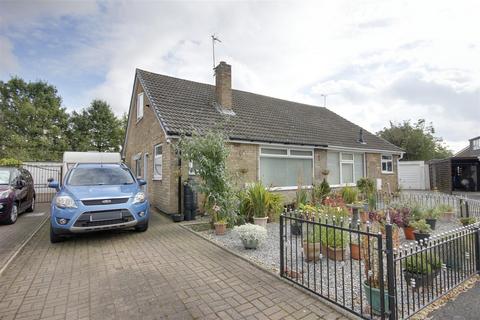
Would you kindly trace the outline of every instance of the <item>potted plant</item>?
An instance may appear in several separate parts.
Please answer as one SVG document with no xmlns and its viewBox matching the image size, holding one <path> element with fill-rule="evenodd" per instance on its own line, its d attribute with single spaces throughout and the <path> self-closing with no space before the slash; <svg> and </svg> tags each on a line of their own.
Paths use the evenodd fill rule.
<svg viewBox="0 0 480 320">
<path fill-rule="evenodd" d="M 331 189 L 326 179 L 322 179 L 324 180 L 319 184 L 313 184 L 311 190 L 311 196 L 312 204 L 317 205 L 321 205 L 326 196 L 330 193 Z"/>
<path fill-rule="evenodd" d="M 442 204 L 438 206 L 438 210 L 440 211 L 441 215 L 441 220 L 445 222 L 448 222 L 452 221 L 455 214 L 453 206 L 452 206 L 449 204 Z"/>
<path fill-rule="evenodd" d="M 292 235 L 299 236 L 302 234 L 302 225 L 303 225 L 302 221 L 294 220 L 292 221 L 290 225 L 290 231 Z M 298 211 L 294 211 L 292 214 L 292 217 L 294 217 L 298 219 L 304 219 L 304 217 L 302 213 Z"/>
<path fill-rule="evenodd" d="M 405 206 L 400 207 L 402 208 L 397 209 L 401 216 L 402 221 L 401 225 L 397 225 L 403 229 L 406 240 L 415 240 L 414 231 L 415 229 L 410 225 L 412 221 L 411 218 L 411 209 Z"/>
<path fill-rule="evenodd" d="M 435 230 L 436 222 L 439 216 L 440 216 L 440 212 L 438 209 L 438 207 L 434 207 L 426 210 L 424 216 L 426 223 L 429 224 L 432 230 Z"/>
<path fill-rule="evenodd" d="M 352 259 L 357 260 L 362 260 L 361 247 L 359 240 L 359 235 L 355 234 L 352 234 L 352 239 L 350 243 L 350 254 Z"/>
<path fill-rule="evenodd" d="M 406 282 L 415 288 L 432 285 L 441 268 L 442 262 L 439 257 L 435 255 L 428 252 L 422 253 L 417 253 L 406 258 L 404 262 L 404 275 Z"/>
<path fill-rule="evenodd" d="M 417 241 L 424 240 L 428 239 L 431 235 L 432 230 L 430 226 L 425 220 L 426 219 L 420 219 L 422 220 L 415 221 L 411 223 L 411 226 L 415 229 L 414 234 L 415 240 Z"/>
<path fill-rule="evenodd" d="M 227 224 L 227 220 L 223 218 L 222 218 L 220 219 L 219 219 L 215 222 L 214 223 L 215 234 L 218 235 L 224 235 L 226 232 Z"/>
<path fill-rule="evenodd" d="M 180 222 L 184 220 L 184 216 L 183 213 L 174 213 L 176 214 L 172 214 L 172 220 L 175 222 Z"/>
<path fill-rule="evenodd" d="M 319 261 L 322 250 L 321 245 L 321 237 L 320 226 L 314 224 L 313 227 L 308 233 L 306 239 L 303 240 L 303 250 L 305 261 L 309 262 L 314 261 Z"/>
<path fill-rule="evenodd" d="M 364 262 L 365 280 L 363 284 L 363 293 L 372 309 L 373 314 L 377 315 L 381 315 L 381 289 L 380 281 L 381 279 L 378 270 L 380 270 L 378 252 L 379 250 L 378 245 L 378 241 L 372 241 L 372 239 L 367 236 L 361 236 L 362 255 Z M 388 289 L 384 286 L 383 296 L 385 311 L 389 310 Z M 370 231 L 374 231 L 375 228 L 380 228 L 378 223 L 374 222 Z"/>
<path fill-rule="evenodd" d="M 248 223 L 243 225 L 234 227 L 233 231 L 236 233 L 241 240 L 243 244 L 245 249 L 256 249 L 260 243 L 266 239 L 267 235 L 267 230 L 260 226 Z"/>
<path fill-rule="evenodd" d="M 321 226 L 321 241 L 323 249 L 326 250 L 326 253 L 329 259 L 339 261 L 343 261 L 345 256 L 345 252 L 348 245 L 348 236 L 345 230 L 338 229 L 334 226 Z"/>
<path fill-rule="evenodd" d="M 352 204 L 358 201 L 358 189 L 353 187 L 346 186 L 341 189 L 340 193 L 342 197 L 346 204 Z"/>
<path fill-rule="evenodd" d="M 459 219 L 460 223 L 464 226 L 469 226 L 467 225 L 473 224 L 477 221 L 476 220 L 474 217 L 463 217 Z"/>
</svg>

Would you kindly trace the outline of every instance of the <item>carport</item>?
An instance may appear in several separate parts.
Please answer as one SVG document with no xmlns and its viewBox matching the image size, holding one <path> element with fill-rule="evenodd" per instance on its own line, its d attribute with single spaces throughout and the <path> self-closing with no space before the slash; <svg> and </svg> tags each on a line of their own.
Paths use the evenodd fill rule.
<svg viewBox="0 0 480 320">
<path fill-rule="evenodd" d="M 437 189 L 442 192 L 451 193 L 455 191 L 460 192 L 480 192 L 480 162 L 478 157 L 452 157 L 447 159 L 437 160 L 433 160 L 429 162 L 430 180 L 430 185 L 432 189 Z"/>
</svg>

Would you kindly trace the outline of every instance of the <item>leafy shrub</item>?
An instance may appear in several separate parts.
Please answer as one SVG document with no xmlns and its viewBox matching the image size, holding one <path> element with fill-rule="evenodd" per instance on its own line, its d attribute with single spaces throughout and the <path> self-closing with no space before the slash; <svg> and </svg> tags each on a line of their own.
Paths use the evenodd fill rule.
<svg viewBox="0 0 480 320">
<path fill-rule="evenodd" d="M 424 252 L 426 253 L 418 253 L 413 255 L 406 258 L 404 264 L 405 271 L 413 273 L 427 275 L 425 274 L 430 274 L 437 270 L 441 269 L 442 262 L 440 258 L 436 255 L 430 253 Z"/>
<path fill-rule="evenodd" d="M 345 203 L 350 204 L 357 202 L 358 198 L 358 189 L 353 187 L 345 186 L 347 187 L 343 187 L 340 192 L 342 197 L 345 202 Z"/>
<path fill-rule="evenodd" d="M 356 185 L 364 200 L 366 200 L 370 198 L 370 196 L 374 195 L 375 191 L 375 184 L 373 180 L 369 178 L 362 178 L 358 180 Z"/>
<path fill-rule="evenodd" d="M 12 158 L 3 158 L 1 159 L 0 160 L 0 166 L 6 166 L 10 167 L 19 166 L 22 164 L 22 161 Z"/>
<path fill-rule="evenodd" d="M 299 185 L 297 189 L 296 194 L 295 202 L 296 208 L 299 208 L 301 204 L 302 205 L 306 204 L 308 201 L 308 194 L 306 189 L 300 185 Z"/>
<path fill-rule="evenodd" d="M 473 217 L 463 217 L 459 219 L 462 225 L 465 226 L 472 224 L 474 224 L 476 221 L 477 220 Z"/>
<path fill-rule="evenodd" d="M 260 182 L 254 182 L 247 190 L 242 193 L 240 203 L 240 211 L 244 216 L 248 217 L 248 222 L 253 217 L 269 217 L 273 218 L 277 216 L 281 213 L 283 207 L 282 202 L 282 198 L 280 194 L 275 194 L 267 190 L 267 188 Z"/>
<path fill-rule="evenodd" d="M 322 226 L 321 229 L 321 241 L 323 245 L 329 247 L 337 249 L 343 249 L 347 247 L 348 243 L 348 235 L 346 231 L 332 227 Z"/>
<path fill-rule="evenodd" d="M 319 184 L 314 184 L 312 187 L 311 191 L 311 195 L 312 203 L 315 204 L 321 204 L 325 198 L 330 193 L 331 189 L 326 179 L 322 179 L 324 180 Z"/>
<path fill-rule="evenodd" d="M 259 243 L 263 242 L 266 239 L 267 235 L 267 231 L 264 227 L 257 225 L 247 223 L 243 225 L 234 227 L 233 231 L 236 233 L 241 240 L 247 241 L 252 240 L 250 241 L 258 240 Z"/>
<path fill-rule="evenodd" d="M 433 231 L 432 230 L 429 224 L 427 224 L 425 219 L 420 219 L 420 220 L 410 223 L 410 226 L 420 233 L 425 234 L 429 234 Z"/>
</svg>

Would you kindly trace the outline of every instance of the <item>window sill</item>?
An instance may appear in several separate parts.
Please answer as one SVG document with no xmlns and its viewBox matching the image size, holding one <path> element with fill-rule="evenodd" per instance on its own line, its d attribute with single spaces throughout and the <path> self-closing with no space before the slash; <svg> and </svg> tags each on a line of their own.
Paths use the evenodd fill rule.
<svg viewBox="0 0 480 320">
<path fill-rule="evenodd" d="M 393 171 L 389 172 L 391 171 L 384 171 L 380 172 L 383 174 L 392 175 L 395 173 Z"/>
<path fill-rule="evenodd" d="M 271 187 L 267 189 L 270 191 L 288 191 L 297 190 L 298 188 L 298 186 L 288 186 L 284 187 Z M 310 189 L 313 187 L 311 186 L 304 186 L 301 188 L 306 189 Z"/>
<path fill-rule="evenodd" d="M 352 187 L 356 186 L 356 183 L 345 183 L 347 184 L 342 184 L 330 185 L 331 188 L 340 188 L 345 187 L 347 186 Z"/>
<path fill-rule="evenodd" d="M 151 179 L 154 181 L 162 181 L 162 177 L 156 176 L 155 176 Z"/>
</svg>

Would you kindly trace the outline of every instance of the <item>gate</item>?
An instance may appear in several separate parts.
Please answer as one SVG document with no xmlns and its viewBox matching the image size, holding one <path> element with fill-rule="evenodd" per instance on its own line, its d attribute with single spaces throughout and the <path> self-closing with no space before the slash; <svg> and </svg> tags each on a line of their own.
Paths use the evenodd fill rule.
<svg viewBox="0 0 480 320">
<path fill-rule="evenodd" d="M 26 163 L 22 164 L 22 167 L 27 170 L 31 173 L 33 179 L 37 203 L 49 203 L 52 199 L 56 192 L 54 189 L 48 188 L 48 180 L 51 179 L 58 181 L 61 181 L 62 177 L 62 163 L 52 163 L 46 162 L 44 163 Z"/>
</svg>

